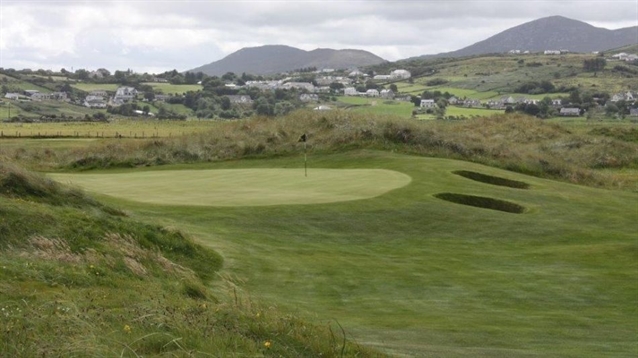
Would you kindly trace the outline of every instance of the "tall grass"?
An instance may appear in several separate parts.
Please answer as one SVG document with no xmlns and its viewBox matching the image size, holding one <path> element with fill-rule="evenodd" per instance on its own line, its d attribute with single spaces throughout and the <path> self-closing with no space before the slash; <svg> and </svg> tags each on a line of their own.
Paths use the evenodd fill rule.
<svg viewBox="0 0 638 358">
<path fill-rule="evenodd" d="M 599 169 L 638 168 L 638 143 L 594 132 L 575 133 L 560 125 L 521 115 L 503 115 L 452 122 L 434 121 L 423 122 L 383 116 L 358 114 L 346 111 L 334 111 L 327 113 L 300 111 L 277 119 L 261 117 L 247 120 L 220 123 L 208 131 L 203 131 L 180 137 L 148 140 L 110 140 L 84 148 L 62 150 L 6 148 L 5 155 L 46 169 L 59 168 L 87 169 L 159 165 L 173 163 L 189 163 L 263 157 L 297 155 L 303 148 L 297 140 L 301 134 L 308 133 L 308 147 L 311 152 L 332 152 L 353 149 L 369 149 L 390 150 L 419 155 L 461 159 L 490 165 L 522 173 L 581 184 L 626 189 L 632 187 L 633 181 Z"/>
</svg>

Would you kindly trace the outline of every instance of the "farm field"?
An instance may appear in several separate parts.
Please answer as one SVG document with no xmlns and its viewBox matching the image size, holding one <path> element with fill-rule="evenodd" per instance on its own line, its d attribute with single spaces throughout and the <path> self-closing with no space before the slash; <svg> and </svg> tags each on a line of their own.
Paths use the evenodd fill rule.
<svg viewBox="0 0 638 358">
<path fill-rule="evenodd" d="M 78 89 L 82 91 L 88 92 L 98 90 L 102 90 L 106 91 L 115 92 L 119 86 L 118 84 L 114 84 L 110 83 L 106 84 L 94 83 L 75 83 L 71 85 L 71 86 Z"/>
<path fill-rule="evenodd" d="M 137 138 L 148 137 L 168 137 L 209 130 L 220 122 L 212 121 L 165 121 L 149 119 L 147 120 L 141 119 L 139 120 L 118 120 L 110 122 L 80 122 L 58 123 L 12 123 L 0 122 L 0 131 L 7 137 L 31 137 L 35 136 L 60 137 L 87 137 L 91 138 L 100 137 L 115 137 L 117 133 L 125 137 L 133 137 Z"/>
<path fill-rule="evenodd" d="M 402 356 L 497 356 L 518 357 L 541 356 L 572 357 L 595 356 L 632 356 L 636 351 L 636 323 L 638 319 L 637 248 L 636 193 L 596 189 L 532 177 L 462 161 L 420 157 L 366 150 L 342 153 L 309 155 L 311 180 L 314 168 L 337 170 L 379 169 L 402 173 L 412 178 L 409 184 L 368 199 L 318 204 L 258 206 L 204 206 L 170 205 L 166 194 L 149 192 L 164 195 L 165 204 L 146 204 L 122 190 L 119 198 L 98 194 L 102 200 L 125 210 L 134 218 L 184 230 L 225 257 L 222 275 L 235 282 L 247 294 L 288 311 L 319 320 L 337 320 L 355 341 Z M 155 176 L 165 183 L 169 174 L 176 183 L 189 177 L 191 170 L 251 170 L 256 177 L 260 170 L 303 169 L 302 156 L 284 158 L 166 166 L 160 168 L 90 172 L 105 184 L 119 175 L 149 175 L 149 185 Z M 520 214 L 453 203 L 434 197 L 444 193 L 470 195 L 507 201 L 524 207 Z M 480 182 L 456 174 L 457 170 L 477 173 L 491 179 Z M 529 184 L 528 190 L 493 184 L 508 180 Z M 216 183 L 211 176 L 211 183 L 190 186 L 195 194 Z M 82 174 L 65 175 L 64 181 L 81 183 Z M 308 192 L 318 183 L 307 182 Z"/>
<path fill-rule="evenodd" d="M 345 96 L 341 97 L 338 97 L 338 102 L 348 105 L 355 105 L 348 110 L 356 111 L 362 113 L 372 113 L 382 115 L 388 115 L 399 116 L 405 118 L 411 117 L 414 107 L 413 103 L 400 101 L 388 100 L 380 98 L 368 98 L 358 97 Z"/>
<path fill-rule="evenodd" d="M 467 117 L 467 118 L 476 116 L 481 117 L 489 116 L 497 114 L 502 114 L 505 112 L 503 110 L 499 110 L 478 108 L 470 108 L 454 106 L 446 106 L 446 116 L 463 117 Z M 435 119 L 435 114 L 419 114 L 416 119 Z"/>
<path fill-rule="evenodd" d="M 149 82 L 145 82 L 144 85 L 149 85 L 153 87 L 154 91 L 160 91 L 165 94 L 181 94 L 185 93 L 189 91 L 197 91 L 202 89 L 202 86 L 196 84 L 190 85 L 184 84 L 186 85 L 175 85 L 168 83 Z"/>
</svg>

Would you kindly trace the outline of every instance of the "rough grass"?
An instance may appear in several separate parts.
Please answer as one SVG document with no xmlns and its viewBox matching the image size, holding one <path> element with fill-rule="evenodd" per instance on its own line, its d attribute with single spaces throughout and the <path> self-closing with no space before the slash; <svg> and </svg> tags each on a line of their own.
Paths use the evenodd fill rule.
<svg viewBox="0 0 638 358">
<path fill-rule="evenodd" d="M 177 163 L 191 163 L 261 157 L 300 155 L 303 147 L 297 141 L 301 134 L 307 133 L 309 138 L 308 147 L 310 153 L 324 153 L 359 148 L 369 148 L 398 151 L 413 154 L 469 160 L 535 176 L 558 179 L 574 183 L 633 190 L 636 181 L 630 177 L 614 175 L 609 169 L 633 168 L 638 167 L 638 147 L 636 143 L 581 131 L 574 131 L 563 125 L 520 115 L 505 115 L 451 122 L 435 121 L 414 121 L 341 111 L 326 113 L 299 111 L 280 119 L 258 118 L 240 121 L 216 123 L 209 130 L 175 138 L 165 138 L 149 140 L 120 140 L 102 141 L 88 147 L 65 150 L 10 148 L 0 148 L 0 153 L 42 169 L 65 168 L 87 169 L 144 166 Z"/>
</svg>

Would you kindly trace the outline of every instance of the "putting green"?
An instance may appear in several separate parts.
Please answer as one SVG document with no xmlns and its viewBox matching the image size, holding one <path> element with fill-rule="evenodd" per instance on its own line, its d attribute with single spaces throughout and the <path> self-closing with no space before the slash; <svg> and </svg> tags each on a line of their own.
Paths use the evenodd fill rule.
<svg viewBox="0 0 638 358">
<path fill-rule="evenodd" d="M 302 169 L 220 169 L 218 170 L 177 170 L 153 171 L 107 174 L 48 174 L 51 179 L 81 187 L 86 190 L 129 200 L 147 203 L 173 205 L 206 206 L 255 206 L 326 203 L 366 199 L 381 195 L 391 190 L 405 186 L 411 181 L 410 176 L 396 171 L 377 169 L 313 169 L 306 178 Z"/>
</svg>

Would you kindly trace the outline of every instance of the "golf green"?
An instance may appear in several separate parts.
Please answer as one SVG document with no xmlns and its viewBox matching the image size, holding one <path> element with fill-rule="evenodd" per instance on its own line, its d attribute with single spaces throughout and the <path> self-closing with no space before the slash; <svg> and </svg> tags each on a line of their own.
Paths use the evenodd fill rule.
<svg viewBox="0 0 638 358">
<path fill-rule="evenodd" d="M 239 169 L 136 171 L 127 173 L 105 174 L 50 174 L 49 177 L 55 180 L 77 186 L 89 191 L 129 200 L 147 203 L 171 205 L 208 206 L 255 206 L 326 203 L 366 199 L 381 195 L 391 190 L 405 186 L 411 181 L 410 176 L 396 171 L 379 169 L 313 169 L 305 177 L 303 169 Z"/>
</svg>

